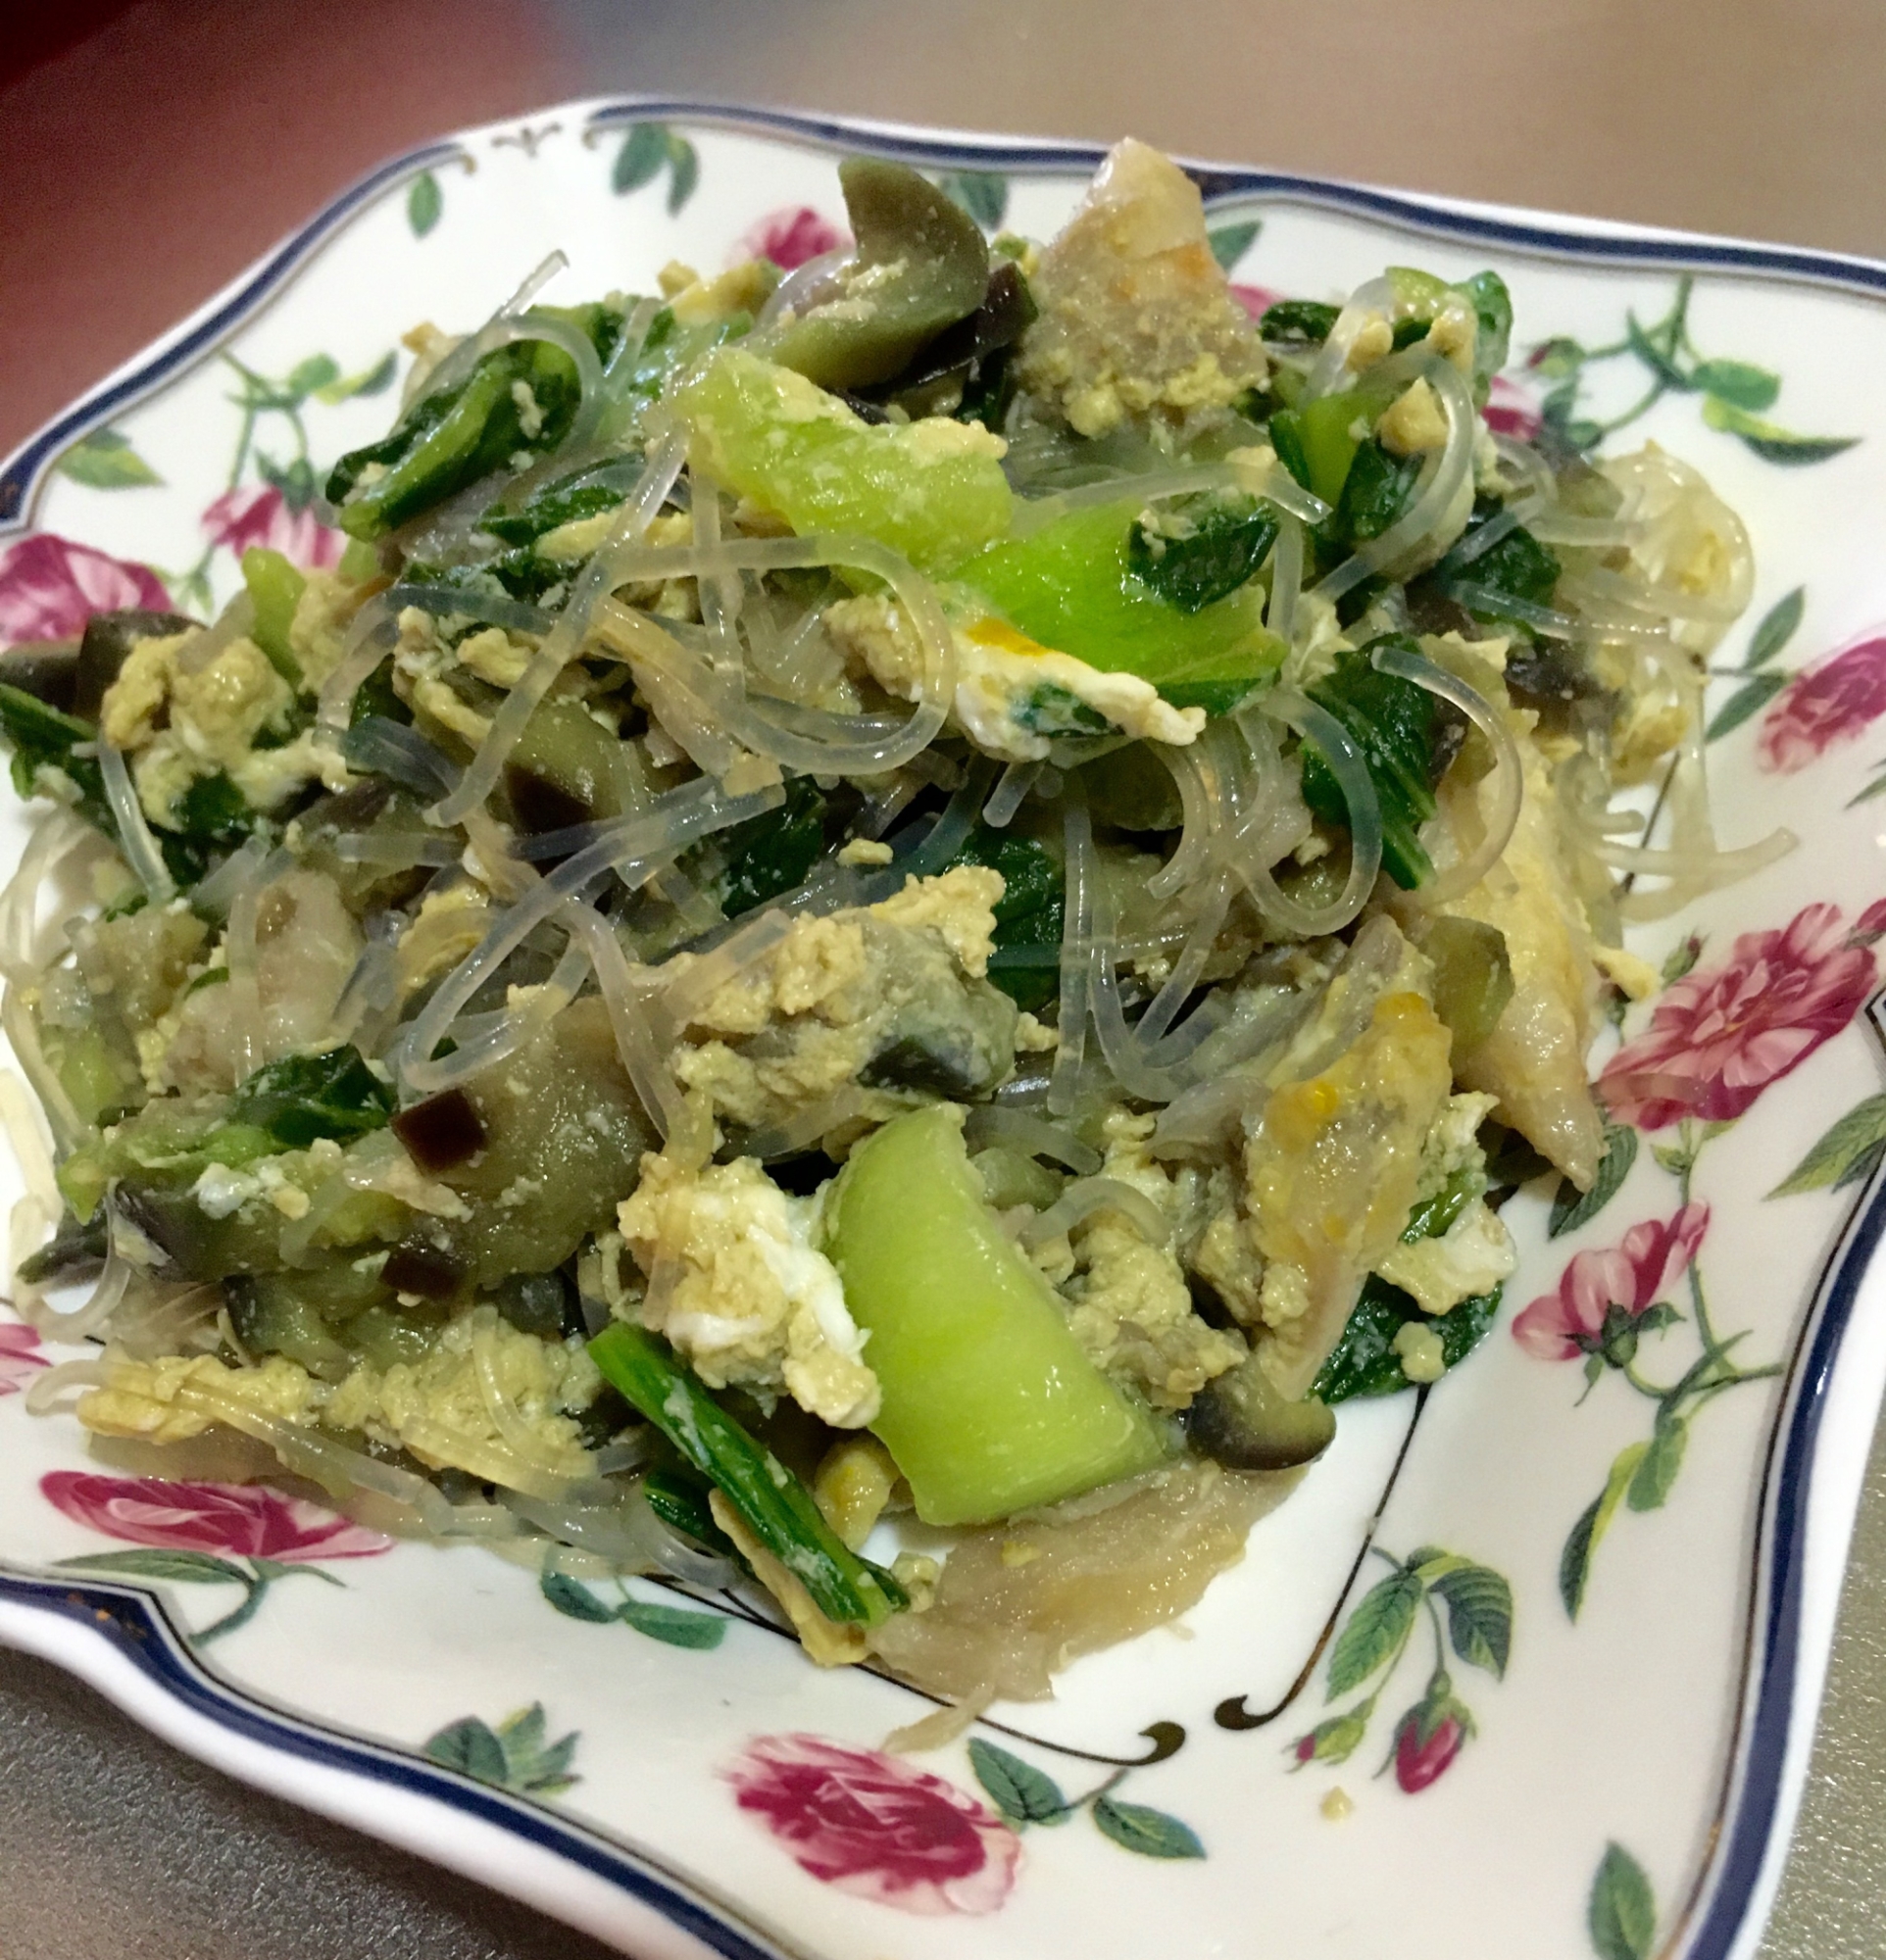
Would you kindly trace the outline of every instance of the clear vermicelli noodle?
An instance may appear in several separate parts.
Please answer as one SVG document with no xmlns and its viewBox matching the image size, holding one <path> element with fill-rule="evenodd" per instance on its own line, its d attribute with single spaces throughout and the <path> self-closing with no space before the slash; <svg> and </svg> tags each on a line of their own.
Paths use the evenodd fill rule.
<svg viewBox="0 0 1886 1960">
<path fill-rule="evenodd" d="M 44 812 L 0 902 L 0 1018 L 27 1083 L 0 1078 L 0 1110 L 27 1183 L 9 1222 L 15 1307 L 88 1355 L 41 1375 L 27 1406 L 141 1462 L 303 1479 L 374 1527 L 564 1571 L 765 1589 L 819 1663 L 874 1660 L 967 1705 L 1048 1691 L 1059 1660 L 1182 1613 L 1328 1441 L 1343 1402 L 1432 1384 L 1485 1333 L 1514 1253 L 1497 1209 L 1526 1166 L 1589 1188 L 1600 1128 L 1584 1062 L 1626 920 L 1660 916 L 1786 851 L 1789 837 L 1718 842 L 1703 765 L 1705 662 L 1753 587 L 1747 532 L 1692 467 L 1657 449 L 1604 460 L 1489 432 L 1481 416 L 1513 328 L 1505 283 L 1392 268 L 1350 293 L 1247 312 L 1211 254 L 1199 191 L 1168 159 L 1126 142 L 1052 241 L 989 240 L 945 192 L 903 165 L 854 159 L 840 172 L 858 243 L 786 276 L 760 261 L 706 280 L 670 267 L 660 294 L 557 305 L 558 252 L 462 341 L 429 331 L 391 429 L 333 465 L 317 507 L 348 539 L 333 570 L 255 550 L 217 618 L 101 613 L 87 635 L 88 713 L 60 705 L 56 658 L 0 662 L 0 734 Z M 993 1658 L 977 1608 L 995 1590 L 1040 1636 Z M 1106 1610 L 1065 1578 L 1111 1546 Z M 1420 1246 L 1422 1298 L 1391 1282 Z"/>
</svg>

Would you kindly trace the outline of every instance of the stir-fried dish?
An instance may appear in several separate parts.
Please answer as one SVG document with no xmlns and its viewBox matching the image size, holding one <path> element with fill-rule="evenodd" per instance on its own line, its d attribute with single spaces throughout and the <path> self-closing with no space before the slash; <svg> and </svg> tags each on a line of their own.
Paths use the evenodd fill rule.
<svg viewBox="0 0 1886 1960">
<path fill-rule="evenodd" d="M 1585 1055 L 1603 995 L 1656 984 L 1619 934 L 1744 867 L 1714 847 L 1701 768 L 1702 663 L 1751 589 L 1744 529 L 1691 467 L 1654 447 L 1609 462 L 1493 436 L 1478 412 L 1510 347 L 1506 286 L 1393 268 L 1339 304 L 1286 299 L 1254 319 L 1211 253 L 1197 188 L 1165 157 L 1126 142 L 1051 243 L 996 238 L 912 169 L 861 159 L 840 172 L 856 244 L 784 276 L 765 261 L 565 309 L 523 291 L 464 339 L 422 325 L 397 423 L 333 467 L 324 494 L 350 548 L 332 572 L 253 549 L 219 618 L 104 612 L 74 645 L 14 649 L 0 700 L 18 788 L 50 804 L 0 909 L 6 1029 L 56 1143 L 15 1219 L 18 1303 L 49 1330 L 101 1345 L 43 1383 L 111 1459 L 162 1475 L 293 1476 L 372 1524 L 543 1563 L 763 1588 L 819 1663 L 870 1660 L 951 1698 L 1042 1695 L 1066 1660 L 1182 1613 L 1332 1438 L 1345 1400 L 1434 1383 L 1486 1334 L 1515 1259 L 1500 1202 L 1547 1170 L 1586 1187 L 1604 1149 Z M 1662 782 L 1670 841 L 1652 851 L 1613 797 Z M 96 1275 L 88 1304 L 59 1306 L 46 1290 Z"/>
</svg>

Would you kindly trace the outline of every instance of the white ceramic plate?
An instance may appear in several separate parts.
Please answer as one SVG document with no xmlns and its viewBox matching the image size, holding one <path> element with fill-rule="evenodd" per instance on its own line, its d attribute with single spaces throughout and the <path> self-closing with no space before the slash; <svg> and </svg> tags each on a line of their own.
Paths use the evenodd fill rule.
<svg viewBox="0 0 1886 1960">
<path fill-rule="evenodd" d="M 531 1576 L 481 1552 L 382 1544 L 285 1500 L 205 1487 L 163 1504 L 89 1469 L 75 1426 L 0 1400 L 0 1638 L 76 1670 L 152 1728 L 237 1775 L 455 1866 L 640 1954 L 967 1956 L 1276 1953 L 1489 1960 L 1748 1954 L 1773 1889 L 1805 1763 L 1854 1503 L 1886 1364 L 1877 1168 L 1886 1122 L 1874 1027 L 1886 714 L 1885 269 L 1869 264 L 1414 199 L 1243 169 L 1198 172 L 1236 280 L 1276 294 L 1335 298 L 1390 262 L 1504 273 L 1518 308 L 1515 364 L 1493 412 L 1618 421 L 1611 449 L 1653 438 L 1697 464 L 1751 525 L 1760 562 L 1756 603 L 1716 656 L 1741 719 L 1711 746 L 1727 842 L 1792 827 L 1797 853 L 1641 937 L 1640 952 L 1694 971 L 1623 1022 L 1630 1073 L 1611 1075 L 1636 1156 L 1619 1190 L 1550 1237 L 1544 1198 L 1513 1202 L 1524 1262 L 1484 1348 L 1432 1394 L 1345 1406 L 1338 1443 L 1184 1626 L 1076 1665 L 1053 1704 L 1005 1708 L 920 1762 L 876 1753 L 921 1699 L 869 1674 L 821 1674 L 754 1617 L 633 1583 L 545 1598 Z M 195 606 L 229 594 L 243 543 L 328 548 L 296 503 L 315 470 L 385 424 L 408 325 L 475 323 L 554 246 L 571 256 L 553 298 L 650 286 L 670 258 L 715 270 L 758 243 L 787 258 L 827 244 L 841 154 L 867 149 L 943 172 L 986 223 L 1046 236 L 1075 200 L 1095 153 L 646 102 L 573 105 L 390 163 L 12 458 L 1 477 L 0 639 L 60 631 L 86 608 L 172 593 Z M 0 1323 L 0 1390 L 26 1387 L 62 1350 Z"/>
</svg>

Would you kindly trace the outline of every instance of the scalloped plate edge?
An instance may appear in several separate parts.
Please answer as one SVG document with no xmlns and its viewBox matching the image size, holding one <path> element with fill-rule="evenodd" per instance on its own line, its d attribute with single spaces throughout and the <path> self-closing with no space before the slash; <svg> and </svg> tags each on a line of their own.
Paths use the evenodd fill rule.
<svg viewBox="0 0 1886 1960">
<path fill-rule="evenodd" d="M 174 1746 L 240 1780 L 505 1891 L 572 1926 L 656 1960 L 793 1960 L 795 1950 L 620 1844 L 402 1752 L 333 1733 L 225 1687 L 185 1651 L 155 1600 L 134 1588 L 51 1582 L 0 1570 L 0 1642 L 65 1667 Z M 1886 1168 L 1870 1178 L 1822 1268 L 1766 1446 L 1747 1621 L 1743 1693 L 1711 1847 L 1659 1960 L 1752 1960 L 1777 1890 L 1808 1769 L 1848 1550 L 1886 1372 Z M 1886 264 L 1851 256 L 1366 186 L 1324 177 L 1186 160 L 1210 206 L 1260 197 L 1365 219 L 1412 233 L 1592 266 L 1724 272 L 1886 300 Z M 479 139 L 528 126 L 536 115 L 480 124 L 402 154 L 369 172 L 181 321 L 46 423 L 0 465 L 0 540 L 25 530 L 43 480 L 71 442 L 163 387 L 269 307 L 313 254 L 380 193 Z M 548 110 L 601 128 L 644 118 L 714 124 L 823 147 L 861 148 L 918 163 L 1086 173 L 1106 152 L 1078 141 L 997 136 L 651 95 L 559 104 Z M 1880 1002 L 1868 1013 L 1875 1036 L 1886 1042 Z"/>
</svg>

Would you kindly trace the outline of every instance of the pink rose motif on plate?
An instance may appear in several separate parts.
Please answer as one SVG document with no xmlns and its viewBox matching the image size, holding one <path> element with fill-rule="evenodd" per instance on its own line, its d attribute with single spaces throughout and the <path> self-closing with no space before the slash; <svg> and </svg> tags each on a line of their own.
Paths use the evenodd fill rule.
<svg viewBox="0 0 1886 1960">
<path fill-rule="evenodd" d="M 49 1365 L 40 1351 L 39 1337 L 33 1329 L 24 1325 L 0 1324 L 0 1396 L 18 1393 L 27 1385 L 35 1371 Z"/>
<path fill-rule="evenodd" d="M 137 1545 L 264 1559 L 277 1564 L 295 1564 L 376 1555 L 390 1549 L 393 1541 L 310 1502 L 260 1486 L 116 1477 L 90 1473 L 53 1472 L 41 1478 L 41 1493 L 67 1516 L 109 1537 Z"/>
<path fill-rule="evenodd" d="M 79 634 L 94 612 L 124 609 L 169 610 L 171 598 L 162 581 L 147 566 L 118 560 L 88 546 L 48 533 L 38 533 L 20 539 L 0 553 L 0 645 L 60 639 Z"/>
<path fill-rule="evenodd" d="M 202 523 L 214 545 L 225 546 L 239 559 L 246 550 L 258 547 L 274 550 L 303 568 L 326 568 L 338 564 L 346 540 L 337 532 L 319 522 L 311 509 L 293 510 L 276 486 L 265 484 L 230 489 L 218 498 L 203 514 Z"/>
<path fill-rule="evenodd" d="M 1482 410 L 1482 418 L 1491 431 L 1524 441 L 1532 441 L 1543 427 L 1540 400 L 1531 390 L 1497 373 L 1490 380 L 1488 401 Z"/>
<path fill-rule="evenodd" d="M 1616 1308 L 1630 1321 L 1639 1320 L 1694 1260 L 1709 1224 L 1710 1205 L 1701 1201 L 1686 1204 L 1671 1219 L 1646 1221 L 1630 1228 L 1617 1248 L 1580 1251 L 1569 1261 L 1555 1293 L 1536 1298 L 1514 1319 L 1513 1336 L 1535 1357 L 1556 1362 L 1596 1353 L 1605 1340 L 1607 1320 Z"/>
<path fill-rule="evenodd" d="M 744 235 L 737 259 L 765 258 L 787 273 L 823 255 L 849 247 L 851 235 L 809 206 L 776 210 L 763 218 Z"/>
<path fill-rule="evenodd" d="M 986 1914 L 1000 1908 L 1013 1885 L 1021 1847 L 1016 1832 L 986 1807 L 953 1785 L 894 1757 L 803 1734 L 761 1737 L 722 1773 L 735 1789 L 738 1806 L 756 1817 L 809 1875 L 860 1897 L 918 1915 Z"/>
<path fill-rule="evenodd" d="M 1644 1033 L 1623 1047 L 1605 1067 L 1596 1088 L 1616 1120 L 1655 1131 L 1688 1116 L 1720 1123 L 1738 1118 L 1768 1085 L 1794 1069 L 1824 1042 L 1845 1028 L 1873 990 L 1876 970 L 1866 931 L 1849 932 L 1834 905 L 1822 903 L 1803 909 L 1786 928 L 1740 935 L 1725 965 L 1695 971 L 1668 987 Z"/>
<path fill-rule="evenodd" d="M 1874 632 L 1793 678 L 1766 712 L 1758 737 L 1757 754 L 1762 768 L 1775 773 L 1794 773 L 1812 764 L 1832 747 L 1856 739 L 1886 710 L 1886 635 Z"/>
</svg>

